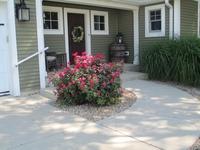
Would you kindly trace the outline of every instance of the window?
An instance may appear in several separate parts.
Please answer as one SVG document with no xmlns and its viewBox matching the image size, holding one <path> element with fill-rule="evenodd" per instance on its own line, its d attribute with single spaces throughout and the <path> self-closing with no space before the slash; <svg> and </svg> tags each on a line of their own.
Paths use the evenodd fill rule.
<svg viewBox="0 0 200 150">
<path fill-rule="evenodd" d="M 108 12 L 98 11 L 91 11 L 91 18 L 92 34 L 95 35 L 108 35 L 109 33 L 108 17 Z"/>
<path fill-rule="evenodd" d="M 165 36 L 165 5 L 156 5 L 154 6 L 149 6 L 145 8 L 145 37 L 160 37 Z"/>
<path fill-rule="evenodd" d="M 56 7 L 55 7 L 44 6 L 43 11 L 44 28 L 44 33 L 47 34 L 63 34 L 63 25 L 62 12 L 62 8 Z"/>
</svg>

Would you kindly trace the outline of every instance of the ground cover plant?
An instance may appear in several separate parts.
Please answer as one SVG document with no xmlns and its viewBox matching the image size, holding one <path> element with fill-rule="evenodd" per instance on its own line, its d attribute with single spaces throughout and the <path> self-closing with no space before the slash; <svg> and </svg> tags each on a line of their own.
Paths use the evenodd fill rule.
<svg viewBox="0 0 200 150">
<path fill-rule="evenodd" d="M 142 58 L 145 70 L 148 74 L 149 79 L 157 80 L 170 81 L 171 81 L 187 85 L 198 86 L 200 86 L 200 39 L 192 37 L 188 38 L 183 38 L 175 40 L 169 40 L 163 41 L 144 51 Z"/>
<path fill-rule="evenodd" d="M 69 66 L 55 75 L 52 80 L 52 82 L 56 88 L 56 95 L 58 96 L 58 100 L 61 104 L 66 105 L 79 105 L 87 103 L 92 104 L 99 106 L 111 105 L 119 102 L 119 98 L 121 95 L 121 90 L 120 77 L 121 69 L 120 65 L 111 63 L 105 63 L 103 55 L 99 54 L 92 56 L 86 55 L 85 53 L 80 56 L 74 53 L 74 59 L 75 61 L 73 66 Z"/>
</svg>

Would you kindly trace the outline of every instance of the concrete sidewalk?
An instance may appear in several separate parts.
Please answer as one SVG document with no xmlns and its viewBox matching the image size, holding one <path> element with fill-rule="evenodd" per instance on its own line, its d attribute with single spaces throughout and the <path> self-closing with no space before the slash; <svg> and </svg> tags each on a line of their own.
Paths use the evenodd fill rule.
<svg viewBox="0 0 200 150">
<path fill-rule="evenodd" d="M 156 150 L 156 147 L 144 143 L 113 130 L 91 122 L 77 116 L 74 116 L 65 112 L 60 111 L 51 105 L 52 102 L 48 99 L 45 98 L 38 95 L 33 95 L 35 96 L 21 98 L 5 97 L 0 97 L 0 150 L 108 150 L 113 149 L 120 150 L 124 149 L 129 150 L 144 148 L 150 150 Z"/>
<path fill-rule="evenodd" d="M 115 130 L 130 137 L 133 137 L 139 140 L 153 145 L 161 149 L 172 150 L 185 150 L 190 148 L 194 143 L 200 135 L 200 101 L 185 92 L 170 86 L 160 84 L 148 81 L 140 80 L 133 80 L 122 83 L 124 87 L 133 90 L 135 90 L 138 98 L 137 103 L 135 104 L 129 109 L 124 112 L 98 122 L 100 124 Z"/>
<path fill-rule="evenodd" d="M 111 150 L 138 150 L 142 149 L 153 150 L 159 149 L 174 150 L 186 150 L 193 144 L 200 134 L 200 102 L 187 93 L 172 87 L 148 81 L 131 79 L 131 81 L 123 80 L 123 86 L 128 89 L 135 90 L 138 98 L 137 102 L 129 109 L 124 112 L 103 120 L 96 123 L 93 123 L 74 115 L 59 110 L 52 105 L 53 101 L 39 95 L 35 95 L 28 97 L 15 98 L 13 97 L 0 97 L 0 150 Z"/>
</svg>

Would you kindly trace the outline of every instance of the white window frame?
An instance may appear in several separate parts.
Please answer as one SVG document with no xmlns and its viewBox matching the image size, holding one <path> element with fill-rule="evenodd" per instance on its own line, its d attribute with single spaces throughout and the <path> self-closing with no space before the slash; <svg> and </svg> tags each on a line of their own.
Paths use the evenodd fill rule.
<svg viewBox="0 0 200 150">
<path fill-rule="evenodd" d="M 43 12 L 46 11 L 53 12 L 57 12 L 58 14 L 58 30 L 56 29 L 44 29 L 44 34 L 64 34 L 63 29 L 63 11 L 61 7 L 55 7 L 47 6 L 43 6 Z"/>
<path fill-rule="evenodd" d="M 145 7 L 145 37 L 164 37 L 166 33 L 165 32 L 165 4 L 161 4 L 159 5 L 149 6 Z M 151 31 L 150 26 L 151 26 L 150 23 L 150 12 L 155 10 L 161 10 L 161 31 Z"/>
<path fill-rule="evenodd" d="M 96 11 L 92 10 L 91 13 L 91 27 L 92 33 L 91 31 L 92 35 L 109 35 L 109 25 L 108 12 L 104 11 Z M 95 30 L 94 25 L 94 17 L 95 15 L 100 16 L 104 16 L 105 20 L 105 30 L 101 30 L 103 31 L 99 30 Z"/>
</svg>

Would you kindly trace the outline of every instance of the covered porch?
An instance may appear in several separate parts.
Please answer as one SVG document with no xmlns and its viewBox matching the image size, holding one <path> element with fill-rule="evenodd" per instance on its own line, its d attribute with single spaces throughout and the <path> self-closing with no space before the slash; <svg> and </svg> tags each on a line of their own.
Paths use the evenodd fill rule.
<svg viewBox="0 0 200 150">
<path fill-rule="evenodd" d="M 47 72 L 59 69 L 65 66 L 69 62 L 73 62 L 73 53 L 77 52 L 80 54 L 83 52 L 94 55 L 95 54 L 100 53 L 105 55 L 107 61 L 111 61 L 110 55 L 111 51 L 111 46 L 122 50 L 121 51 L 120 55 L 125 55 L 124 63 L 139 65 L 139 40 L 138 15 L 139 11 L 137 6 L 133 5 L 117 3 L 113 2 L 107 2 L 91 1 L 91 3 L 84 1 L 78 3 L 78 1 L 48 1 L 44 0 L 42 4 L 43 11 L 44 41 L 45 47 L 50 47 L 46 53 L 46 66 Z M 116 40 L 116 36 L 123 35 L 123 41 Z"/>
</svg>

